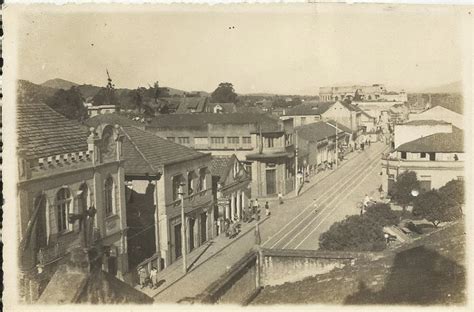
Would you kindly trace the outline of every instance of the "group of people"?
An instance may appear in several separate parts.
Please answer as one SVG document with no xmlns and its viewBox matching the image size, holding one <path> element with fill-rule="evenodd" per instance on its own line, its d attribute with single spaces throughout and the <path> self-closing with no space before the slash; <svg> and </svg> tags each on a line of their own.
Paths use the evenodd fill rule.
<svg viewBox="0 0 474 312">
<path fill-rule="evenodd" d="M 158 287 L 158 271 L 156 267 L 152 267 L 149 274 L 148 273 L 144 266 L 140 266 L 138 269 L 138 274 L 140 286 L 142 289 L 148 285 L 150 284 L 150 287 L 154 289 Z"/>
</svg>

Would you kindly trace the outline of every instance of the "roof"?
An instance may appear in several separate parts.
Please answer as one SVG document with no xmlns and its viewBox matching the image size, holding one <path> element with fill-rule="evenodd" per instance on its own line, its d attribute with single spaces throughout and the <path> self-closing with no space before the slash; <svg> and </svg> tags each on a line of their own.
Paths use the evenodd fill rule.
<svg viewBox="0 0 474 312">
<path fill-rule="evenodd" d="M 128 175 L 134 175 L 155 174 L 162 171 L 163 166 L 179 162 L 200 158 L 208 155 L 182 145 L 170 141 L 143 130 L 134 127 L 126 126 L 122 126 L 121 129 L 125 137 L 123 145 L 123 156 L 125 160 L 125 173 Z"/>
<path fill-rule="evenodd" d="M 222 156 L 212 156 L 212 159 L 209 165 L 209 169 L 211 173 L 212 176 L 216 176 L 220 178 L 220 180 L 221 180 L 225 179 L 227 175 L 230 168 L 232 167 L 235 160 L 235 155 L 224 155 Z"/>
<path fill-rule="evenodd" d="M 347 133 L 352 133 L 353 131 L 349 128 L 340 123 L 337 123 L 337 128 L 338 126 L 339 131 L 343 131 Z M 334 127 L 336 126 L 336 121 L 332 120 L 327 120 L 326 122 Z"/>
<path fill-rule="evenodd" d="M 298 136 L 308 141 L 317 142 L 336 135 L 336 133 L 335 122 L 332 123 L 332 125 L 328 123 L 323 121 L 318 122 L 309 124 L 298 127 L 296 129 Z M 343 129 L 339 128 L 342 125 L 338 124 L 339 133 L 342 133 Z"/>
<path fill-rule="evenodd" d="M 144 124 L 130 119 L 123 115 L 122 115 L 115 113 L 111 113 L 109 114 L 103 114 L 97 115 L 86 120 L 85 123 L 87 126 L 95 128 L 101 124 L 107 124 L 125 126 L 132 126 L 144 128 Z"/>
<path fill-rule="evenodd" d="M 246 112 L 241 113 L 230 113 L 218 114 L 210 113 L 188 114 L 170 114 L 160 115 L 153 118 L 151 120 L 147 127 L 158 128 L 188 128 L 207 129 L 207 124 L 240 124 L 244 125 L 249 124 L 258 125 L 262 125 L 263 128 L 268 129 L 279 128 L 278 121 L 279 120 L 265 114 L 258 114 Z"/>
<path fill-rule="evenodd" d="M 463 132 L 460 128 L 453 127 L 453 133 L 438 133 L 434 134 L 411 141 L 403 144 L 399 146 L 396 150 L 402 152 L 432 152 L 447 153 L 464 152 L 464 147 Z"/>
<path fill-rule="evenodd" d="M 335 102 L 315 102 L 311 103 L 304 103 L 296 106 L 287 110 L 285 114 L 287 116 L 311 115 L 320 115 L 327 111 Z"/>
<path fill-rule="evenodd" d="M 354 265 L 347 265 L 342 268 L 336 268 L 327 273 L 307 278 L 297 282 L 274 286 L 266 286 L 252 302 L 254 304 L 356 304 L 434 305 L 465 304 L 466 297 L 467 275 L 465 264 L 466 233 L 462 222 L 453 225 L 449 225 L 393 250 L 384 250 L 385 256 L 377 260 L 367 259 L 356 261 Z"/>
<path fill-rule="evenodd" d="M 443 125 L 450 124 L 449 122 L 438 120 L 414 120 L 401 124 L 404 125 L 420 126 L 429 125 L 427 126 L 436 125 Z"/>
<path fill-rule="evenodd" d="M 45 104 L 41 103 L 18 103 L 17 110 L 17 123 L 18 145 L 24 152 L 25 159 L 32 159 L 76 152 L 87 151 L 87 147 L 88 128 L 73 120 L 69 120 Z"/>
<path fill-rule="evenodd" d="M 210 103 L 206 106 L 208 106 L 208 110 L 209 112 L 213 112 L 214 107 L 215 107 L 218 105 L 222 107 L 222 113 L 233 113 L 237 112 L 236 105 L 233 103 Z"/>
<path fill-rule="evenodd" d="M 340 103 L 349 110 L 352 111 L 353 111 L 357 112 L 362 111 L 357 105 L 352 104 L 344 102 L 345 101 L 341 101 L 338 103 Z"/>
<path fill-rule="evenodd" d="M 177 98 L 181 100 L 180 101 L 176 111 L 178 113 L 200 112 L 204 112 L 207 101 L 208 103 L 208 98 L 206 97 L 184 97 L 182 98 Z"/>
</svg>

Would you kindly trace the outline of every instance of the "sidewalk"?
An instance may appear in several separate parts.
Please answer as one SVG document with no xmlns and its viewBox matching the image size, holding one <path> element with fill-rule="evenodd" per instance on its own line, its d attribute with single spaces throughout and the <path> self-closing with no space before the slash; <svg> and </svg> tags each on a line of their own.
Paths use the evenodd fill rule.
<svg viewBox="0 0 474 312">
<path fill-rule="evenodd" d="M 255 229 L 256 221 L 253 221 L 249 223 L 241 223 L 241 232 L 235 237 L 231 239 L 222 234 L 209 241 L 197 248 L 187 255 L 187 262 L 188 274 L 225 249 Z M 181 258 L 170 265 L 162 271 L 158 272 L 157 276 L 159 287 L 155 289 L 149 287 L 141 288 L 140 285 L 135 286 L 136 289 L 151 297 L 155 297 L 172 286 L 186 276 L 183 272 L 183 263 Z M 268 217 L 260 219 L 259 225 L 269 218 Z"/>
</svg>

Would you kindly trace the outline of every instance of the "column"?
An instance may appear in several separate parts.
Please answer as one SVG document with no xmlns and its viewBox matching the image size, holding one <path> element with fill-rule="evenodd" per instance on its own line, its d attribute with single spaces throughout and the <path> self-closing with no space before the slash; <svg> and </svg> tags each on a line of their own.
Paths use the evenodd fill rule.
<svg viewBox="0 0 474 312">
<path fill-rule="evenodd" d="M 238 220 L 241 220 L 242 210 L 242 202 L 241 193 L 240 189 L 237 193 L 237 216 Z"/>
<path fill-rule="evenodd" d="M 231 220 L 233 220 L 235 215 L 235 197 L 234 193 L 232 193 L 231 198 Z"/>
<path fill-rule="evenodd" d="M 230 205 L 228 201 L 225 208 L 225 219 L 230 219 Z"/>
</svg>

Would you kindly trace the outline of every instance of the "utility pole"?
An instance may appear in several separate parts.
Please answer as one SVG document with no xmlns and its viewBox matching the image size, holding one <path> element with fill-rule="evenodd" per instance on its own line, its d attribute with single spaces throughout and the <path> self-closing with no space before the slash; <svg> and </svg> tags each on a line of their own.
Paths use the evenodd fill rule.
<svg viewBox="0 0 474 312">
<path fill-rule="evenodd" d="M 295 128 L 295 195 L 298 196 L 298 138 L 297 131 Z"/>
<path fill-rule="evenodd" d="M 186 250 L 186 224 L 185 220 L 184 199 L 184 183 L 181 183 L 179 187 L 179 193 L 181 201 L 181 247 L 182 251 L 183 267 L 183 273 L 186 274 L 187 272 Z"/>
<path fill-rule="evenodd" d="M 336 115 L 336 142 L 335 140 L 336 144 L 335 148 L 336 152 L 336 156 L 335 169 L 339 168 L 338 167 L 338 124 L 337 120 L 338 120 L 337 116 L 337 112 Z"/>
</svg>

